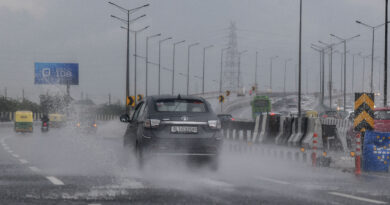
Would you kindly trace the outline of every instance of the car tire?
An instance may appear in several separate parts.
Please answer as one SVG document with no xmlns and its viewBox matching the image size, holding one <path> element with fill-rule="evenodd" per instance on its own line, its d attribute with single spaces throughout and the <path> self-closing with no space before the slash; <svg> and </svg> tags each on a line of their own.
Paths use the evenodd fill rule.
<svg viewBox="0 0 390 205">
<path fill-rule="evenodd" d="M 213 156 L 209 158 L 209 166 L 210 170 L 214 171 L 218 171 L 219 165 L 219 163 L 218 156 Z"/>
<path fill-rule="evenodd" d="M 144 153 L 143 149 L 138 143 L 137 141 L 135 148 L 136 156 L 137 164 L 139 169 L 143 169 L 145 161 L 144 158 Z"/>
</svg>

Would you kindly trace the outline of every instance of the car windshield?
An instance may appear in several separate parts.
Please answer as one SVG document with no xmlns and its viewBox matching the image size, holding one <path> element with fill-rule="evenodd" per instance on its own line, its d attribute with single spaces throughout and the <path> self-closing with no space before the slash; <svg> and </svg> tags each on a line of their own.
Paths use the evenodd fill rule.
<svg viewBox="0 0 390 205">
<path fill-rule="evenodd" d="M 390 110 L 383 110 L 381 111 L 375 111 L 374 114 L 374 119 L 379 120 L 390 120 Z"/>
<path fill-rule="evenodd" d="M 155 107 L 158 112 L 179 112 L 196 113 L 207 112 L 207 111 L 205 103 L 199 100 L 183 99 L 166 99 L 162 100 L 157 100 L 155 103 Z"/>
</svg>

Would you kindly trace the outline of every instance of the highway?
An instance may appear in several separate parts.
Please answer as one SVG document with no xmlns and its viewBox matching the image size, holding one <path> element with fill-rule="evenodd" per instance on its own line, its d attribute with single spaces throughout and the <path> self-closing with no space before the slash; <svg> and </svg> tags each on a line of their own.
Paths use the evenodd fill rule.
<svg viewBox="0 0 390 205">
<path fill-rule="evenodd" d="M 2 204 L 130 204 L 317 204 L 383 204 L 390 203 L 390 192 L 388 188 L 390 177 L 385 175 L 379 176 L 373 175 L 357 177 L 350 173 L 346 173 L 336 169 L 322 168 L 314 168 L 309 165 L 265 156 L 259 152 L 231 152 L 227 142 L 221 155 L 221 167 L 216 173 L 204 168 L 200 168 L 193 166 L 187 166 L 181 159 L 163 158 L 155 160 L 141 172 L 135 167 L 133 156 L 122 148 L 122 136 L 125 126 L 119 122 L 114 121 L 106 123 L 100 123 L 98 133 L 94 135 L 86 135 L 63 129 L 52 129 L 47 133 L 41 133 L 37 126 L 33 134 L 15 134 L 10 127 L 1 128 L 0 145 L 0 197 Z"/>
</svg>

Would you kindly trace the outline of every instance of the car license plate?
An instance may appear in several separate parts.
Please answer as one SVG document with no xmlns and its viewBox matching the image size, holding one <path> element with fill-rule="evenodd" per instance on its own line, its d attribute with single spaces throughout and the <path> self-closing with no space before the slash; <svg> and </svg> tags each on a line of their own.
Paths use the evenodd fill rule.
<svg viewBox="0 0 390 205">
<path fill-rule="evenodd" d="M 197 133 L 198 131 L 197 127 L 189 126 L 172 126 L 171 128 L 171 132 L 174 133 Z"/>
</svg>

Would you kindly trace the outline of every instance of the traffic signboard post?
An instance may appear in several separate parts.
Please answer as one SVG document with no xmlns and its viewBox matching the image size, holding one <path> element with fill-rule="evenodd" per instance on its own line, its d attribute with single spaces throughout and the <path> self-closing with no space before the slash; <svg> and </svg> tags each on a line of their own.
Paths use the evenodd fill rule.
<svg viewBox="0 0 390 205">
<path fill-rule="evenodd" d="M 355 167 L 355 174 L 360 176 L 361 172 L 361 157 L 363 148 L 361 143 L 364 142 L 364 134 L 366 130 L 374 130 L 374 93 L 355 93 L 355 97 L 354 114 L 355 115 L 354 122 L 354 130 L 358 132 L 356 136 L 356 144 Z"/>
</svg>

